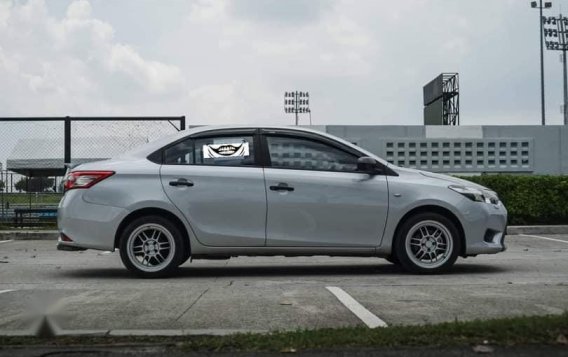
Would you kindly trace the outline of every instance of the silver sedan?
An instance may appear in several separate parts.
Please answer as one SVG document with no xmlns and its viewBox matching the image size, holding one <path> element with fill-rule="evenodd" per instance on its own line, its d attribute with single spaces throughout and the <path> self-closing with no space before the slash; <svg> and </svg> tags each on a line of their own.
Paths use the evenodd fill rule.
<svg viewBox="0 0 568 357">
<path fill-rule="evenodd" d="M 447 271 L 458 258 L 505 251 L 504 238 L 508 213 L 494 191 L 470 182 L 448 176 L 395 166 L 351 143 L 324 133 L 306 129 L 283 127 L 200 127 L 151 143 L 114 159 L 80 165 L 68 173 L 65 182 L 66 192 L 59 205 L 58 224 L 60 232 L 59 250 L 119 250 L 124 265 L 135 274 L 145 277 L 165 277 L 189 259 L 227 259 L 234 256 L 310 256 L 314 255 L 383 257 L 413 273 L 437 273 Z"/>
</svg>

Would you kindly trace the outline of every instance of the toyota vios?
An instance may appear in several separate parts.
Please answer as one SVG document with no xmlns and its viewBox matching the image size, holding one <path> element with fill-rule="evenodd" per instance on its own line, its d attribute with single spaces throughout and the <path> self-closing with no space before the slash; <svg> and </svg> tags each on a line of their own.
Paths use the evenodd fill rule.
<svg viewBox="0 0 568 357">
<path fill-rule="evenodd" d="M 189 259 L 227 259 L 234 256 L 310 256 L 314 255 L 383 257 L 413 273 L 437 273 L 449 270 L 457 258 L 504 251 L 504 237 L 508 213 L 496 193 L 476 184 L 448 176 L 394 166 L 356 145 L 324 133 L 298 128 L 199 127 L 143 146 L 118 158 L 80 165 L 69 172 L 65 180 L 66 192 L 59 205 L 58 220 L 60 235 L 57 247 L 61 250 L 96 249 L 110 251 L 119 250 L 122 261 L 129 270 L 143 277 L 166 276 Z"/>
</svg>

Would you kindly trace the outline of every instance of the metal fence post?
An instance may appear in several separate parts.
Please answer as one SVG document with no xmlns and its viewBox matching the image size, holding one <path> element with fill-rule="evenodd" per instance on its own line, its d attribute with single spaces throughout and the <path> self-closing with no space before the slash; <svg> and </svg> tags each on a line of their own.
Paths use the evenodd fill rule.
<svg viewBox="0 0 568 357">
<path fill-rule="evenodd" d="M 64 168 L 70 167 L 71 163 L 71 118 L 67 115 L 64 120 Z"/>
</svg>

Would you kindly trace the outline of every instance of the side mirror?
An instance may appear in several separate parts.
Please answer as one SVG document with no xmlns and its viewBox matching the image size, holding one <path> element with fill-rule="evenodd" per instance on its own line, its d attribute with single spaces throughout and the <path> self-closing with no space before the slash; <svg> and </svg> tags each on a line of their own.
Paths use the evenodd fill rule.
<svg viewBox="0 0 568 357">
<path fill-rule="evenodd" d="M 379 174 L 382 172 L 381 171 L 376 160 L 370 157 L 360 157 L 357 161 L 357 170 L 372 175 Z"/>
</svg>

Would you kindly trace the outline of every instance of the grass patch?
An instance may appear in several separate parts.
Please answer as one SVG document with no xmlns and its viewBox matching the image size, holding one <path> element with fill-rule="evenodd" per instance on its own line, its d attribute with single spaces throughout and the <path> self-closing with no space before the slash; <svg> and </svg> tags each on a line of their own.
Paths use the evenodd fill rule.
<svg viewBox="0 0 568 357">
<path fill-rule="evenodd" d="M 291 332 L 276 332 L 268 334 L 238 334 L 225 336 L 139 337 L 60 337 L 52 339 L 41 339 L 30 337 L 0 337 L 0 345 L 28 345 L 32 344 L 63 345 L 88 345 L 130 343 L 146 343 L 175 344 L 185 351 L 264 351 L 307 350 L 337 348 L 376 347 L 411 347 L 422 346 L 437 347 L 466 346 L 487 343 L 496 346 L 536 345 L 557 345 L 559 335 L 568 336 L 568 313 L 557 316 L 545 316 L 523 317 L 463 322 L 455 322 L 421 326 L 396 326 L 387 328 L 369 329 L 362 327 L 352 327 L 332 329 L 302 330 Z"/>
<path fill-rule="evenodd" d="M 4 204 L 9 203 L 9 205 L 29 205 L 31 201 L 32 206 L 39 205 L 52 205 L 57 206 L 59 202 L 64 195 L 60 193 L 4 193 L 2 197 Z"/>
<path fill-rule="evenodd" d="M 3 210 L 0 210 L 0 231 L 5 230 L 52 230 L 57 228 L 56 217 L 44 219 L 36 219 L 24 218 L 24 228 L 15 227 L 14 222 L 14 209 L 21 209 L 50 208 L 54 209 L 58 206 L 63 194 L 59 193 L 0 193 L 0 203 L 3 207 Z"/>
</svg>

